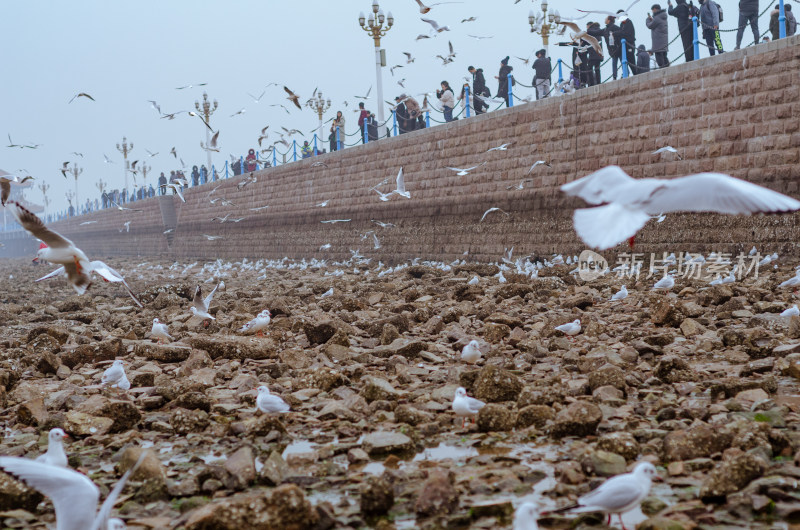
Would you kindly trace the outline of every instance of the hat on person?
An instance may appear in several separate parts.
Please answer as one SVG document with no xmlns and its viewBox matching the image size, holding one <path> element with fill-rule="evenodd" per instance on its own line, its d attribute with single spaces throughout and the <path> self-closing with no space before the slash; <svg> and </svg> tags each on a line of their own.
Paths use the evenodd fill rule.
<svg viewBox="0 0 800 530">
<path fill-rule="evenodd" d="M 645 47 L 643 44 L 641 44 L 638 46 L 638 50 L 643 51 L 645 51 L 646 48 Z"/>
<path fill-rule="evenodd" d="M 651 6 L 651 10 L 656 11 L 660 11 L 661 9 L 660 5 L 658 4 L 654 4 Z"/>
<path fill-rule="evenodd" d="M 510 58 L 511 57 L 507 56 L 505 58 L 501 60 L 501 64 L 504 65 L 508 65 L 508 63 Z"/>
<path fill-rule="evenodd" d="M 545 49 L 541 49 L 537 51 L 535 55 L 538 56 L 542 55 L 542 56 L 546 55 L 546 51 Z"/>
<path fill-rule="evenodd" d="M 358 106 L 363 109 L 364 108 L 364 104 L 363 102 L 359 102 Z"/>
<path fill-rule="evenodd" d="M 476 68 L 473 66 L 468 66 L 468 71 L 474 70 Z"/>
</svg>

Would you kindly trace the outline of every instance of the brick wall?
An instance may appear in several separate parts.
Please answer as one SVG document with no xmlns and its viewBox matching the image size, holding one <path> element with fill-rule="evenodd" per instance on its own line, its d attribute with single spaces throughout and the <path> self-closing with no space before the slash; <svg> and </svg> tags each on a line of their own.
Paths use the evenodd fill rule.
<svg viewBox="0 0 800 530">
<path fill-rule="evenodd" d="M 671 177 L 706 171 L 724 172 L 797 197 L 800 154 L 800 35 L 579 91 L 574 95 L 534 102 L 259 172 L 257 182 L 237 190 L 238 178 L 186 190 L 186 204 L 173 197 L 179 223 L 172 244 L 168 244 L 158 199 L 133 203 L 141 212 L 104 211 L 53 225 L 92 256 L 135 255 L 183 258 L 294 257 L 349 258 L 351 248 L 389 263 L 418 256 L 452 260 L 467 251 L 474 259 L 496 260 L 506 247 L 515 246 L 515 255 L 558 252 L 579 253 L 584 247 L 572 229 L 571 212 L 583 202 L 562 196 L 557 187 L 607 165 L 618 164 L 634 177 Z M 797 215 L 746 217 L 671 214 L 663 224 L 649 223 L 637 238 L 640 252 L 734 250 L 753 246 L 793 254 L 800 237 Z M 410 200 L 396 197 L 382 203 L 370 188 L 389 176 L 390 183 L 380 189 L 390 191 L 399 167 L 403 166 Z M 665 144 L 678 148 L 685 160 L 649 154 Z M 472 166 L 487 163 L 463 178 L 444 168 Z M 228 215 L 247 218 L 239 223 L 220 224 L 209 219 Z M 383 248 L 374 251 L 372 238 L 360 239 L 367 230 L 375 230 Z M 549 160 L 553 167 L 539 166 L 526 177 L 529 166 L 538 159 Z M 479 223 L 485 209 L 499 206 L 509 215 L 495 212 Z M 487 152 L 488 148 L 513 141 L 509 150 Z M 506 190 L 526 178 L 532 179 L 523 190 Z M 226 197 L 233 205 L 209 204 L 214 197 Z M 395 228 L 381 229 L 369 220 L 395 223 Z M 348 223 L 321 224 L 329 219 L 352 219 Z M 129 219 L 131 232 L 118 232 Z M 0 251 L 20 250 L 19 242 Z M 326 162 L 327 167 L 311 167 L 314 161 Z M 319 246 L 330 243 L 331 250 L 320 252 Z M 224 237 L 210 242 L 204 234 Z M 32 241 L 23 251 L 34 252 Z M 99 222 L 82 226 L 78 223 L 95 220 Z M 328 207 L 314 206 L 328 199 Z M 250 211 L 267 204 L 267 210 Z"/>
</svg>

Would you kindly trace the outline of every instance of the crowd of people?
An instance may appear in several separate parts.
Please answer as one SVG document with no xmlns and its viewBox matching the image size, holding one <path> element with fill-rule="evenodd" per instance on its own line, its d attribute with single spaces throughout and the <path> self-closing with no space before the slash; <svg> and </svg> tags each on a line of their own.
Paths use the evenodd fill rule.
<svg viewBox="0 0 800 530">
<path fill-rule="evenodd" d="M 547 98 L 556 89 L 565 92 L 601 83 L 601 65 L 605 59 L 611 62 L 611 78 L 618 79 L 623 56 L 632 75 L 670 66 L 668 55 L 670 42 L 669 17 L 676 18 L 683 55 L 686 62 L 695 60 L 693 17 L 698 18 L 701 35 L 710 56 L 724 52 L 720 35 L 720 24 L 724 19 L 723 9 L 715 0 L 698 0 L 699 8 L 690 0 L 668 0 L 666 11 L 658 4 L 653 4 L 644 24 L 650 30 L 651 46 L 637 45 L 634 23 L 622 10 L 604 20 L 604 26 L 592 21 L 586 23 L 586 34 L 594 38 L 599 46 L 595 47 L 586 39 L 557 44 L 572 47 L 572 67 L 567 79 L 560 86 L 552 87 L 553 64 L 545 49 L 538 50 L 532 63 L 533 75 L 532 85 L 537 99 Z M 124 189 L 104 191 L 101 197 L 76 208 L 71 203 L 67 211 L 47 217 L 50 221 L 169 193 L 169 184 L 183 188 L 202 185 L 221 177 L 215 170 L 194 165 L 188 179 L 182 170 L 170 171 L 169 178 L 162 172 L 154 189 L 153 185 L 139 187 L 130 192 Z M 480 115 L 487 111 L 492 96 L 482 69 L 470 65 L 467 69 L 473 84 L 463 83 L 457 96 L 447 80 L 442 80 L 435 94 L 446 123 L 457 119 L 453 112 L 458 104 L 463 111 L 468 106 L 473 115 Z M 364 102 L 359 102 L 358 130 L 347 136 L 343 111 L 338 111 L 330 126 L 328 139 L 330 152 L 344 148 L 349 137 L 358 134 L 362 143 L 379 140 L 379 124 L 374 113 L 366 109 Z M 425 111 L 429 110 L 427 95 L 422 106 L 416 98 L 404 93 L 395 97 L 395 117 L 398 135 L 427 127 Z M 751 28 L 755 42 L 769 41 L 769 37 L 761 38 L 758 24 L 759 0 L 740 0 L 735 49 L 739 49 L 747 26 Z M 510 107 L 510 88 L 517 84 L 507 56 L 500 61 L 495 99 Z M 234 161 L 229 168 L 234 176 L 270 166 L 270 160 L 259 160 L 254 149 L 250 149 L 246 157 Z M 777 4 L 770 14 L 769 30 L 773 40 L 780 38 L 780 13 Z M 785 4 L 785 36 L 794 35 L 798 28 L 790 4 Z M 300 157 L 308 158 L 327 151 L 304 141 L 300 149 Z"/>
</svg>

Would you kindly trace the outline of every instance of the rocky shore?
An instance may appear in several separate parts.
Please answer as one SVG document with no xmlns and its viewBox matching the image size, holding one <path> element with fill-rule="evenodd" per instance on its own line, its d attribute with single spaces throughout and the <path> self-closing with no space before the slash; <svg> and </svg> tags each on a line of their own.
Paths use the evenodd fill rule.
<svg viewBox="0 0 800 530">
<path fill-rule="evenodd" d="M 140 310 L 118 285 L 95 283 L 87 295 L 77 296 L 63 280 L 33 283 L 51 269 L 22 260 L 0 261 L 0 454 L 33 458 L 46 450 L 48 430 L 60 426 L 72 437 L 65 445 L 70 466 L 87 474 L 101 488 L 101 499 L 144 450 L 149 453 L 125 490 L 115 512 L 132 528 L 236 529 L 419 528 L 510 528 L 514 507 L 529 500 L 546 510 L 566 505 L 614 475 L 630 470 L 636 461 L 653 461 L 661 477 L 642 506 L 623 517 L 628 529 L 785 528 L 800 524 L 800 317 L 780 317 L 799 297 L 777 285 L 795 273 L 788 262 L 737 283 L 713 286 L 704 281 L 679 278 L 669 292 L 652 292 L 654 280 L 605 277 L 586 283 L 574 277 L 568 264 L 542 269 L 537 279 L 518 273 L 488 264 L 415 264 L 388 273 L 366 260 L 322 267 L 246 262 L 208 264 L 112 260 L 146 306 Z M 0 516 L 10 528 L 43 528 L 55 519 L 50 501 L 0 472 Z M 465 429 L 450 407 L 459 386 L 488 404 Z M 606 520 L 598 514 L 542 516 L 542 528 L 602 527 Z M 291 405 L 291 413 L 266 416 L 255 409 L 256 388 L 263 384 Z M 209 311 L 217 318 L 208 325 L 188 311 L 196 284 L 208 292 L 222 279 Z M 126 392 L 99 386 L 101 374 L 114 359 L 122 359 L 133 387 Z M 273 319 L 265 337 L 241 335 L 238 330 L 263 309 L 270 309 Z M 162 346 L 148 336 L 155 317 L 166 323 L 176 341 Z M 462 347 L 477 338 L 483 358 L 472 366 L 459 359 Z M 554 327 L 580 318 L 582 333 L 569 339 Z M 623 283 L 631 293 L 623 301 L 608 301 Z"/>
</svg>

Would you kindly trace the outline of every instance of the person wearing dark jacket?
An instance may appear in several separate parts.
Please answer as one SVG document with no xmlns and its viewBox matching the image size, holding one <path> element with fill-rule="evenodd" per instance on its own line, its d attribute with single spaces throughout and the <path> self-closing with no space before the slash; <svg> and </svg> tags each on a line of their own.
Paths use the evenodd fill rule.
<svg viewBox="0 0 800 530">
<path fill-rule="evenodd" d="M 634 76 L 637 72 L 636 63 L 636 58 L 635 29 L 631 20 L 626 17 L 621 17 L 620 24 L 620 30 L 618 35 L 620 40 L 619 45 L 621 46 L 622 39 L 625 39 L 626 43 L 626 50 L 621 50 L 621 53 L 625 53 L 628 66 Z M 619 10 L 617 13 L 623 13 L 623 10 Z"/>
<path fill-rule="evenodd" d="M 401 134 L 408 132 L 407 123 L 409 119 L 409 115 L 404 101 L 406 96 L 398 96 L 394 99 L 397 103 L 395 110 L 395 116 L 398 126 L 398 133 Z"/>
<path fill-rule="evenodd" d="M 714 0 L 699 0 L 700 6 L 700 14 L 699 18 L 702 30 L 702 36 L 706 43 L 709 51 L 710 56 L 715 55 L 715 52 L 723 53 L 722 44 L 719 29 L 719 11 L 718 6 Z"/>
<path fill-rule="evenodd" d="M 655 56 L 656 63 L 660 69 L 666 67 L 670 64 L 667 57 L 669 40 L 668 29 L 668 21 L 667 12 L 661 9 L 660 4 L 654 4 L 651 8 L 652 12 L 652 16 L 648 15 L 646 22 L 646 26 L 651 30 L 652 45 L 651 49 Z M 649 60 L 648 62 L 648 72 L 649 70 Z"/>
<path fill-rule="evenodd" d="M 165 195 L 166 191 L 167 180 L 163 172 L 162 171 L 158 180 L 159 194 L 161 195 Z"/>
<path fill-rule="evenodd" d="M 485 83 L 485 78 L 482 69 L 469 66 L 468 71 L 472 74 L 473 80 L 473 88 L 472 93 L 473 105 L 476 115 L 484 113 L 488 106 L 483 99 L 490 95 Z"/>
<path fill-rule="evenodd" d="M 514 68 L 508 65 L 509 59 L 509 55 L 501 61 L 501 66 L 497 77 L 498 83 L 497 97 L 501 97 L 505 99 L 507 108 L 509 105 L 509 95 L 508 76 Z"/>
<path fill-rule="evenodd" d="M 650 71 L 650 53 L 646 49 L 644 45 L 639 45 L 637 51 L 637 73 L 644 73 Z"/>
<path fill-rule="evenodd" d="M 758 23 L 759 5 L 758 0 L 739 0 L 739 13 L 738 28 L 736 38 L 736 44 L 735 49 L 740 49 L 745 27 L 750 23 L 754 38 L 754 43 L 757 44 L 760 42 Z"/>
<path fill-rule="evenodd" d="M 795 34 L 796 30 L 796 20 L 791 10 L 791 5 L 786 3 L 784 7 L 785 19 L 785 34 L 787 37 Z M 779 5 L 776 5 L 770 16 L 769 30 L 771 31 L 773 41 L 780 39 Z"/>
<path fill-rule="evenodd" d="M 378 141 L 378 125 L 374 113 L 370 113 L 366 120 L 368 139 L 369 142 Z"/>
<path fill-rule="evenodd" d="M 603 55 L 590 46 L 588 50 L 587 59 L 587 69 L 588 71 L 587 82 L 590 87 L 602 83 L 600 68 L 603 59 Z M 588 34 L 596 37 L 602 50 L 602 40 L 597 36 L 602 34 L 603 31 L 600 27 L 599 23 L 593 22 L 589 22 L 587 25 L 587 32 Z M 584 46 L 589 45 L 588 41 L 582 40 L 582 45 Z"/>
<path fill-rule="evenodd" d="M 191 176 L 192 186 L 195 187 L 199 185 L 200 184 L 199 180 L 200 176 L 199 171 L 197 166 L 195 165 L 192 169 Z"/>
<path fill-rule="evenodd" d="M 550 92 L 551 76 L 552 67 L 551 66 L 551 59 L 546 56 L 546 50 L 542 49 L 536 52 L 536 59 L 533 64 L 534 73 L 533 84 L 536 90 L 536 98 L 537 100 L 546 98 Z"/>
<path fill-rule="evenodd" d="M 604 37 L 606 44 L 606 49 L 611 59 L 612 67 L 612 73 L 613 79 L 617 79 L 619 61 L 621 57 L 619 47 L 619 39 L 618 37 L 620 29 L 615 23 L 616 18 L 612 16 L 608 16 L 605 20 L 606 27 L 602 29 L 602 36 Z M 591 31 L 588 33 L 596 38 L 600 37 L 599 35 Z"/>
<path fill-rule="evenodd" d="M 676 0 L 677 5 L 673 8 L 671 0 L 668 0 L 668 14 L 677 18 L 678 28 L 681 38 L 684 51 L 685 61 L 689 62 L 694 60 L 693 35 L 690 6 L 686 2 L 686 0 Z"/>
</svg>

